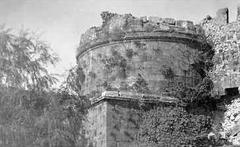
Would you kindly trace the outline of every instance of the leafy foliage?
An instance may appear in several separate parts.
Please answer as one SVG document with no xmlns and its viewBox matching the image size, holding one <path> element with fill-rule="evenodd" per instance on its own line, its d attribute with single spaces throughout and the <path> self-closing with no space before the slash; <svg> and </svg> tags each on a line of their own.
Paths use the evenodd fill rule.
<svg viewBox="0 0 240 147">
<path fill-rule="evenodd" d="M 134 53 L 133 49 L 126 49 L 126 56 L 128 59 L 132 59 L 132 58 L 134 54 Z"/>
<path fill-rule="evenodd" d="M 201 82 L 194 82 L 196 81 L 192 82 L 197 84 L 198 85 L 193 85 L 185 84 L 187 83 L 182 81 L 180 82 L 173 82 L 170 86 L 166 88 L 166 90 L 170 96 L 173 96 L 178 98 L 184 102 L 184 103 L 191 104 L 196 103 L 202 105 L 200 104 L 207 102 L 210 98 L 210 100 L 213 99 L 212 94 L 213 87 L 214 85 L 212 79 L 209 74 L 213 68 L 214 65 L 212 60 L 215 53 L 213 49 L 207 44 L 206 46 L 206 44 L 202 46 L 202 47 L 198 52 L 194 59 L 193 64 L 192 62 L 190 70 L 192 70 L 194 74 L 199 75 L 199 77 L 193 77 L 193 80 L 196 80 Z M 170 82 L 172 82 L 174 77 L 174 73 L 170 67 L 164 66 L 163 66 L 162 70 L 162 74 L 164 75 L 167 80 L 168 78 Z M 203 42 L 208 42 L 209 44 L 208 38 L 204 36 L 202 36 Z"/>
<path fill-rule="evenodd" d="M 22 147 L 75 147 L 84 147 L 85 141 L 83 135 L 82 123 L 86 112 L 86 107 L 85 98 L 80 96 L 79 92 L 81 87 L 75 83 L 77 77 L 75 71 L 70 69 L 70 73 L 67 79 L 58 91 L 51 89 L 51 87 L 56 81 L 56 77 L 48 73 L 47 65 L 56 63 L 58 59 L 56 55 L 52 53 L 50 48 L 47 43 L 39 39 L 35 34 L 31 34 L 27 31 L 22 31 L 18 34 L 13 34 L 10 29 L 5 29 L 3 26 L 0 30 L 0 62 L 1 66 L 0 75 L 0 136 L 1 134 L 0 146 L 11 147 L 15 146 Z"/>
<path fill-rule="evenodd" d="M 0 75 L 0 84 L 5 86 L 22 88 L 30 90 L 36 89 L 41 90 L 47 89 L 56 82 L 55 76 L 48 73 L 46 66 L 50 64 L 54 65 L 58 61 L 58 57 L 53 53 L 52 53 L 50 48 L 46 42 L 40 40 L 37 35 L 31 34 L 27 31 L 21 31 L 16 35 L 12 33 L 10 29 L 6 29 L 3 25 L 0 29 L 0 68 L 1 66 Z"/>
<path fill-rule="evenodd" d="M 189 114 L 184 108 L 180 107 L 159 107 L 143 113 L 143 120 L 140 127 L 139 135 L 141 141 L 151 143 L 155 143 L 159 146 L 177 146 L 186 145 L 201 146 L 205 144 L 210 142 L 204 137 L 208 134 L 211 127 L 212 122 L 211 117 L 203 115 L 199 115 Z"/>
<path fill-rule="evenodd" d="M 171 67 L 164 65 L 161 70 L 162 75 L 167 79 L 173 79 L 175 75 L 173 69 L 172 71 Z"/>
<path fill-rule="evenodd" d="M 169 89 L 169 95 L 176 97 L 186 104 L 186 109 L 182 107 L 167 106 L 160 106 L 156 108 L 146 112 L 142 112 L 143 120 L 140 127 L 139 135 L 141 140 L 151 143 L 155 143 L 160 146 L 179 146 L 183 145 L 204 146 L 208 146 L 215 143 L 208 139 L 207 135 L 211 130 L 212 123 L 211 112 L 216 109 L 216 102 L 212 96 L 211 98 L 211 91 L 213 88 L 213 84 L 212 80 L 208 77 L 204 77 L 202 81 L 198 85 L 194 87 L 187 87 L 182 83 L 178 83 L 174 86 Z"/>
<path fill-rule="evenodd" d="M 61 87 L 58 92 L 59 96 L 59 101 L 64 110 L 64 111 L 68 112 L 66 114 L 66 118 L 68 122 L 69 128 L 71 132 L 69 133 L 71 134 L 73 138 L 67 138 L 72 140 L 73 143 L 72 146 L 81 147 L 85 147 L 87 142 L 86 143 L 87 140 L 84 133 L 85 132 L 83 123 L 86 119 L 85 116 L 87 112 L 88 106 L 89 108 L 90 103 L 89 99 L 85 96 L 82 96 L 81 91 L 81 80 L 79 72 L 79 66 L 75 66 L 69 70 L 69 73 L 66 79 L 61 86 Z"/>
<path fill-rule="evenodd" d="M 107 11 L 103 11 L 101 14 L 101 17 L 103 21 L 103 26 L 106 25 L 109 20 L 112 20 L 110 19 L 116 15 L 115 13 L 111 13 Z"/>
<path fill-rule="evenodd" d="M 208 77 L 205 77 L 197 86 L 191 87 L 187 86 L 180 82 L 175 84 L 168 89 L 169 92 L 167 94 L 170 96 L 176 97 L 177 98 L 183 102 L 190 105 L 190 104 L 195 103 L 201 103 L 207 100 L 208 99 L 213 99 L 215 98 L 211 97 L 211 92 L 213 88 L 213 84 L 212 80 Z"/>
<path fill-rule="evenodd" d="M 145 80 L 141 75 L 142 74 L 138 74 L 136 82 L 131 86 L 130 87 L 129 86 L 130 90 L 141 93 L 149 93 L 150 91 L 148 87 L 148 84 Z"/>
<path fill-rule="evenodd" d="M 154 143 L 160 146 L 180 146 L 184 145 L 203 146 L 216 145 L 213 141 L 208 139 L 207 135 L 213 129 L 211 129 L 213 122 L 211 112 L 216 109 L 216 102 L 211 95 L 213 87 L 213 83 L 208 74 L 213 66 L 212 58 L 214 54 L 213 50 L 208 48 L 203 48 L 199 53 L 197 57 L 192 65 L 192 69 L 198 73 L 201 77 L 201 81 L 195 86 L 188 85 L 183 82 L 173 82 L 174 75 L 173 71 L 168 67 L 162 67 L 162 73 L 169 82 L 172 82 L 166 89 L 168 95 L 172 96 L 177 98 L 186 104 L 186 108 L 175 106 L 159 106 L 156 108 L 142 113 L 142 120 L 139 133 L 140 140 L 150 143 Z"/>
<path fill-rule="evenodd" d="M 9 90 L 5 90 L 1 89 L 1 93 L 0 116 L 1 120 L 0 125 L 0 129 L 2 141 L 2 145 L 12 147 L 15 143 L 17 146 L 28 147 L 26 146 L 33 147 L 43 147 L 47 146 L 58 147 L 60 146 L 67 147 L 81 146 L 82 143 L 83 145 L 85 140 L 82 130 L 84 132 L 82 123 L 86 112 L 85 105 L 82 101 L 83 100 L 68 94 L 64 92 L 54 93 L 39 93 L 24 91 L 15 90 L 13 89 Z"/>
</svg>

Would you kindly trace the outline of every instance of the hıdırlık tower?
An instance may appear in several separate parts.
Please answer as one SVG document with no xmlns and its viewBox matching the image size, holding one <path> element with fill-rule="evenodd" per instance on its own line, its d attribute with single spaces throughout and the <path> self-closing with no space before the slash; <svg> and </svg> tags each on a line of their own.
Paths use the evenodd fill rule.
<svg viewBox="0 0 240 147">
<path fill-rule="evenodd" d="M 78 69 L 78 73 L 80 77 L 79 81 L 81 85 L 83 95 L 88 95 L 91 99 L 91 108 L 89 108 L 87 127 L 88 128 L 89 146 L 96 147 L 139 147 L 144 145 L 136 141 L 139 119 L 135 110 L 138 109 L 137 102 L 139 99 L 150 104 L 160 104 L 166 106 L 170 104 L 174 104 L 179 101 L 175 98 L 164 96 L 164 93 L 176 84 L 196 85 L 202 77 L 199 73 L 194 70 L 194 64 L 200 50 L 205 49 L 209 47 L 203 39 L 201 35 L 202 31 L 200 26 L 195 25 L 190 21 L 175 20 L 170 18 L 146 17 L 137 18 L 129 14 L 121 15 L 105 12 L 101 14 L 103 19 L 103 23 L 101 27 L 93 27 L 81 36 L 80 46 L 77 53 Z"/>
</svg>

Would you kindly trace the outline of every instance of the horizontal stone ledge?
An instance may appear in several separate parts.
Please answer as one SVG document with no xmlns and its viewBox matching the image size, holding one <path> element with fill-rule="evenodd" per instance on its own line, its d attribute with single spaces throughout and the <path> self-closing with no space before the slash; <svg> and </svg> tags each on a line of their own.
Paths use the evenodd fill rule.
<svg viewBox="0 0 240 147">
<path fill-rule="evenodd" d="M 101 96 L 92 98 L 90 99 L 91 101 L 91 105 L 95 105 L 94 104 L 104 100 L 112 100 L 129 101 L 139 101 L 145 103 L 163 103 L 178 104 L 178 102 L 181 106 L 185 106 L 185 104 L 183 103 L 180 104 L 180 100 L 176 98 L 168 96 L 162 95 L 149 94 L 139 93 L 132 92 L 120 91 L 104 91 Z"/>
</svg>

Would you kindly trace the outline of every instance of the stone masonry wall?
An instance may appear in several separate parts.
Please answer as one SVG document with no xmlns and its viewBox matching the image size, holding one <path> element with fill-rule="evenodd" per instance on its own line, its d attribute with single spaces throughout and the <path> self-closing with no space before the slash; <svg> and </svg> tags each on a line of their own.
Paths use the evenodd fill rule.
<svg viewBox="0 0 240 147">
<path fill-rule="evenodd" d="M 83 94 L 99 94 L 105 90 L 119 90 L 138 91 L 158 94 L 163 91 L 169 85 L 168 80 L 183 82 L 189 85 L 196 85 L 198 82 L 199 75 L 193 70 L 191 66 L 195 61 L 198 54 L 197 50 L 185 44 L 181 43 L 153 41 L 151 40 L 134 40 L 136 41 L 114 43 L 97 48 L 86 53 L 78 60 L 81 71 L 85 78 L 81 82 Z M 135 86 L 138 81 L 143 81 L 147 84 L 142 88 Z M 166 71 L 166 75 L 162 74 Z"/>
<path fill-rule="evenodd" d="M 212 78 L 215 84 L 215 92 L 218 94 L 224 94 L 224 90 L 227 88 L 239 87 L 240 85 L 240 66 L 239 68 L 240 62 L 240 22 L 239 20 L 232 22 L 228 23 L 228 8 L 223 8 L 225 9 L 221 9 L 217 12 L 217 16 L 214 18 L 209 17 L 204 20 L 201 25 L 202 25 L 208 39 L 213 45 L 213 49 L 215 50 L 215 54 L 213 58 L 214 64 L 214 68 L 211 74 L 212 74 Z"/>
<path fill-rule="evenodd" d="M 137 114 L 136 108 L 133 106 L 137 104 L 132 103 L 129 101 L 124 101 L 110 100 L 112 101 L 108 101 L 108 105 L 107 114 L 108 117 L 107 122 L 107 143 L 109 147 L 138 147 L 139 143 L 137 141 L 136 143 L 137 135 L 137 131 L 139 127 L 139 123 L 140 119 L 138 115 Z"/>
<path fill-rule="evenodd" d="M 82 34 L 79 46 L 80 47 L 76 50 L 78 55 L 85 51 L 90 47 L 103 43 L 121 39 L 126 39 L 125 35 L 129 33 L 130 32 L 134 33 L 137 32 L 160 32 L 158 31 L 177 33 L 182 34 L 184 33 L 192 36 L 192 38 L 196 37 L 200 37 L 199 36 L 195 36 L 202 33 L 201 27 L 198 25 L 194 25 L 192 21 L 177 20 L 170 18 L 148 17 L 143 17 L 139 18 L 135 17 L 130 14 L 121 15 L 113 13 L 105 12 L 104 11 L 101 15 L 103 20 L 103 22 L 102 26 L 96 27 L 92 27 L 83 34 Z"/>
<path fill-rule="evenodd" d="M 137 113 L 136 102 L 113 100 L 109 100 L 107 101 L 102 101 L 89 109 L 88 118 L 88 122 L 86 122 L 87 132 L 87 137 L 89 137 L 89 140 L 88 147 L 140 147 L 141 144 L 136 141 L 139 122 L 139 117 Z"/>
<path fill-rule="evenodd" d="M 88 117 L 88 122 L 86 123 L 88 130 L 87 134 L 89 138 L 89 143 L 88 147 L 153 147 L 157 146 L 153 144 L 149 146 L 149 143 L 147 146 L 145 143 L 138 140 L 138 131 L 140 123 L 141 116 L 139 115 L 140 107 L 140 98 L 146 104 L 151 107 L 145 107 L 149 109 L 154 106 L 159 105 L 167 106 L 170 105 L 174 105 L 179 101 L 175 98 L 153 95 L 132 93 L 130 92 L 105 91 L 101 97 L 92 99 L 92 106 L 89 110 Z"/>
<path fill-rule="evenodd" d="M 89 108 L 87 117 L 88 119 L 86 123 L 85 124 L 87 129 L 86 136 L 89 140 L 88 147 L 107 147 L 107 104 L 108 106 L 107 102 L 103 102 L 92 106 L 93 107 Z"/>
<path fill-rule="evenodd" d="M 202 21 L 201 25 L 205 31 L 205 33 L 208 38 L 209 42 L 212 42 L 214 51 L 215 49 L 215 54 L 213 58 L 214 63 L 214 67 L 210 74 L 214 83 L 214 90 L 215 94 L 222 95 L 227 94 L 224 92 L 226 88 L 238 88 L 239 90 L 240 84 L 240 24 L 240 7 L 238 7 L 237 20 L 233 22 L 229 22 L 228 9 L 226 8 L 221 9 L 217 12 L 217 16 L 213 18 L 209 16 Z M 215 121 L 221 126 L 219 130 L 222 138 L 226 139 L 234 145 L 240 145 L 240 101 L 239 95 L 233 97 L 229 96 L 225 96 L 226 100 L 232 102 L 224 103 L 220 105 L 223 110 L 215 113 L 216 116 Z M 231 95 L 233 93 L 227 93 Z"/>
<path fill-rule="evenodd" d="M 145 147 L 147 146 L 136 141 L 139 122 L 140 117 L 137 114 L 137 105 L 136 100 L 138 101 L 143 99 L 148 102 L 159 103 L 158 100 L 162 103 L 177 102 L 177 99 L 164 96 L 163 95 L 167 87 L 177 84 L 182 83 L 188 86 L 192 86 L 196 85 L 201 77 L 199 73 L 195 71 L 193 66 L 198 57 L 200 51 L 205 50 L 210 48 L 202 35 L 202 31 L 200 25 L 195 25 L 190 21 L 175 20 L 169 18 L 147 17 L 137 18 L 129 14 L 121 15 L 105 12 L 102 13 L 103 23 L 101 27 L 92 27 L 87 32 L 82 35 L 79 47 L 77 51 L 77 55 L 79 82 L 81 89 L 83 95 L 87 95 L 94 100 L 89 110 L 87 126 L 88 129 L 87 134 L 89 138 L 89 147 Z M 114 95 L 102 96 L 102 91 L 114 91 Z M 133 91 L 135 97 L 127 97 Z M 152 101 L 147 101 L 152 97 L 156 98 Z M 144 95 L 148 94 L 147 99 Z"/>
</svg>

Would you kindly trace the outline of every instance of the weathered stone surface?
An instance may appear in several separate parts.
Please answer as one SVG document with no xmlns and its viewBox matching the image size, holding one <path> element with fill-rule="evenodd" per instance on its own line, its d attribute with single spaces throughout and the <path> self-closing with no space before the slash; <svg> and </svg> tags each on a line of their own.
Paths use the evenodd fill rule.
<svg viewBox="0 0 240 147">
<path fill-rule="evenodd" d="M 126 88 L 133 86 L 137 79 L 138 75 L 141 75 L 142 79 L 146 82 L 150 93 L 160 93 L 164 88 L 165 84 L 167 80 L 162 74 L 163 66 L 168 66 L 173 72 L 175 76 L 175 80 L 191 80 L 200 75 L 198 75 L 191 70 L 191 65 L 194 61 L 197 54 L 197 49 L 191 47 L 187 45 L 182 43 L 168 42 L 164 42 L 152 40 L 144 40 L 140 41 L 136 40 L 134 41 L 130 41 L 128 42 L 122 41 L 118 43 L 110 43 L 103 46 L 93 48 L 90 52 L 85 52 L 83 56 L 79 56 L 79 64 L 82 68 L 85 75 L 91 72 L 96 74 L 96 77 L 92 78 L 93 77 L 86 76 L 84 83 L 82 85 L 82 90 L 83 94 L 89 94 L 93 91 L 97 91 L 102 92 L 108 88 L 117 89 L 123 89 L 125 88 L 120 86 L 124 84 Z M 188 73 L 185 76 L 185 70 Z"/>
<path fill-rule="evenodd" d="M 221 8 L 223 9 L 219 9 L 216 14 L 217 15 L 216 19 L 217 23 L 222 24 L 227 24 L 229 21 L 229 12 L 228 8 Z"/>
<path fill-rule="evenodd" d="M 174 75 L 172 81 L 179 82 L 186 81 L 184 82 L 193 85 L 198 83 L 188 81 L 197 81 L 199 75 L 193 70 L 191 65 L 195 61 L 198 54 L 198 49 L 202 50 L 202 47 L 207 43 L 202 38 L 202 34 L 196 34 L 201 32 L 199 26 L 195 26 L 192 21 L 179 21 L 169 18 L 148 17 L 137 18 L 129 14 L 122 15 L 112 14 L 106 14 L 104 16 L 110 20 L 105 21 L 103 27 L 94 27 L 89 30 L 82 36 L 77 57 L 78 63 L 82 70 L 84 75 L 95 74 L 95 77 L 87 76 L 81 84 L 82 86 L 82 92 L 84 95 L 93 93 L 98 94 L 106 90 L 124 90 L 136 90 L 135 83 L 137 83 L 141 80 L 146 83 L 143 92 L 160 94 L 166 87 L 168 79 L 162 75 L 163 66 L 170 67 Z"/>
<path fill-rule="evenodd" d="M 107 127 L 107 102 L 102 102 L 101 104 L 95 105 L 90 108 L 89 107 L 87 118 L 88 118 L 86 122 L 85 121 L 86 131 L 86 136 L 89 140 L 88 146 L 91 147 L 108 147 L 107 144 L 107 131 L 106 133 Z"/>
<path fill-rule="evenodd" d="M 104 100 L 111 100 L 128 101 L 139 102 L 139 100 L 143 102 L 155 104 L 160 103 L 179 104 L 180 101 L 176 98 L 174 98 L 169 96 L 163 95 L 165 94 L 160 95 L 148 94 L 134 92 L 124 91 L 105 91 L 103 92 L 102 92 L 101 96 L 97 97 L 91 98 L 91 104 L 94 105 L 94 104 Z"/>
<path fill-rule="evenodd" d="M 142 102 L 150 104 L 159 104 L 170 105 L 178 103 L 178 99 L 163 95 L 167 87 L 181 83 L 183 83 L 188 86 L 194 86 L 199 82 L 200 76 L 194 69 L 192 65 L 199 55 L 199 51 L 209 47 L 203 38 L 202 33 L 199 26 L 195 25 L 190 21 L 177 21 L 171 18 L 145 17 L 137 18 L 129 14 L 123 15 L 112 14 L 108 12 L 104 12 L 102 16 L 104 20 L 102 26 L 92 28 L 82 35 L 78 51 L 77 60 L 82 77 L 80 82 L 82 94 L 90 96 L 92 101 L 92 106 L 89 110 L 87 126 L 88 130 L 89 144 L 95 147 L 147 147 L 147 145 L 137 142 L 137 134 L 139 122 L 139 117 L 136 110 L 139 109 L 138 103 Z M 156 145 L 151 145 L 148 147 L 153 147 Z"/>
<path fill-rule="evenodd" d="M 88 120 L 86 123 L 88 129 L 87 133 L 87 137 L 89 137 L 89 144 L 91 144 L 95 147 L 158 147 L 153 144 L 149 146 L 144 144 L 137 141 L 137 134 L 139 126 L 140 118 L 138 113 L 139 107 L 138 103 L 137 98 L 145 98 L 145 102 L 157 105 L 167 103 L 174 105 L 179 101 L 176 98 L 166 97 L 158 95 L 150 95 L 137 93 L 117 91 L 106 91 L 102 93 L 102 96 L 94 99 L 92 99 L 92 106 L 89 110 L 88 116 Z"/>
<path fill-rule="evenodd" d="M 214 68 L 212 74 L 213 80 L 215 83 L 215 90 L 219 94 L 224 94 L 224 89 L 234 87 L 239 87 L 240 85 L 240 78 L 239 57 L 239 47 L 240 41 L 239 37 L 240 29 L 240 25 L 239 21 L 235 22 L 227 23 L 223 23 L 216 21 L 216 19 L 207 20 L 202 24 L 204 31 L 205 29 L 206 36 L 208 36 L 209 41 L 212 42 L 214 50 L 215 50 L 215 55 L 213 59 L 214 63 Z M 227 9 L 222 9 L 217 13 L 220 13 L 218 17 L 222 17 L 226 18 L 226 15 Z"/>
<path fill-rule="evenodd" d="M 225 134 L 227 134 L 226 138 L 235 145 L 240 145 L 240 98 L 233 100 L 231 103 L 226 106 L 227 110 L 224 114 L 224 122 L 222 124 Z"/>
<path fill-rule="evenodd" d="M 194 30 L 196 28 L 193 23 L 194 22 L 190 21 L 178 20 L 176 23 L 176 25 L 182 27 L 187 29 L 185 30 Z"/>
<path fill-rule="evenodd" d="M 217 17 L 212 19 L 205 19 L 202 24 L 204 31 L 205 29 L 206 36 L 209 36 L 209 41 L 211 41 L 213 45 L 213 49 L 215 50 L 214 60 L 214 67 L 211 74 L 214 84 L 214 89 L 217 94 L 225 94 L 224 92 L 226 88 L 240 88 L 240 72 L 239 63 L 240 45 L 240 36 L 239 38 L 240 30 L 240 25 L 239 18 L 240 10 L 238 6 L 237 13 L 237 21 L 228 23 L 228 9 L 222 9 L 217 12 Z M 217 117 L 220 120 L 214 119 L 223 126 L 221 131 L 223 138 L 227 139 L 234 145 L 240 145 L 240 101 L 239 96 L 236 96 L 236 99 L 231 102 L 231 103 L 226 105 L 222 105 L 225 112 L 221 112 L 222 114 Z M 230 95 L 232 93 L 227 93 Z"/>
<path fill-rule="evenodd" d="M 107 41 L 110 40 L 115 40 L 124 39 L 125 34 L 128 32 L 140 32 L 145 31 L 143 32 L 165 31 L 174 32 L 197 34 L 196 30 L 196 26 L 190 21 L 181 21 L 175 20 L 171 18 L 148 17 L 145 17 L 137 18 L 129 14 L 121 15 L 116 14 L 112 14 L 108 12 L 105 12 L 104 15 L 106 15 L 105 18 L 103 25 L 100 28 L 94 27 L 82 35 L 81 41 L 80 42 L 80 46 L 78 49 L 78 54 L 80 54 L 86 50 L 94 44 Z"/>
<path fill-rule="evenodd" d="M 161 23 L 162 22 L 162 18 L 150 16 L 149 18 L 148 16 L 148 21 L 152 23 L 156 23 L 154 24 Z M 145 22 L 147 22 L 146 20 Z"/>
<path fill-rule="evenodd" d="M 175 25 L 175 21 L 176 23 L 175 19 L 171 18 L 165 18 L 161 21 L 164 23 L 166 23 L 170 25 Z"/>
</svg>

